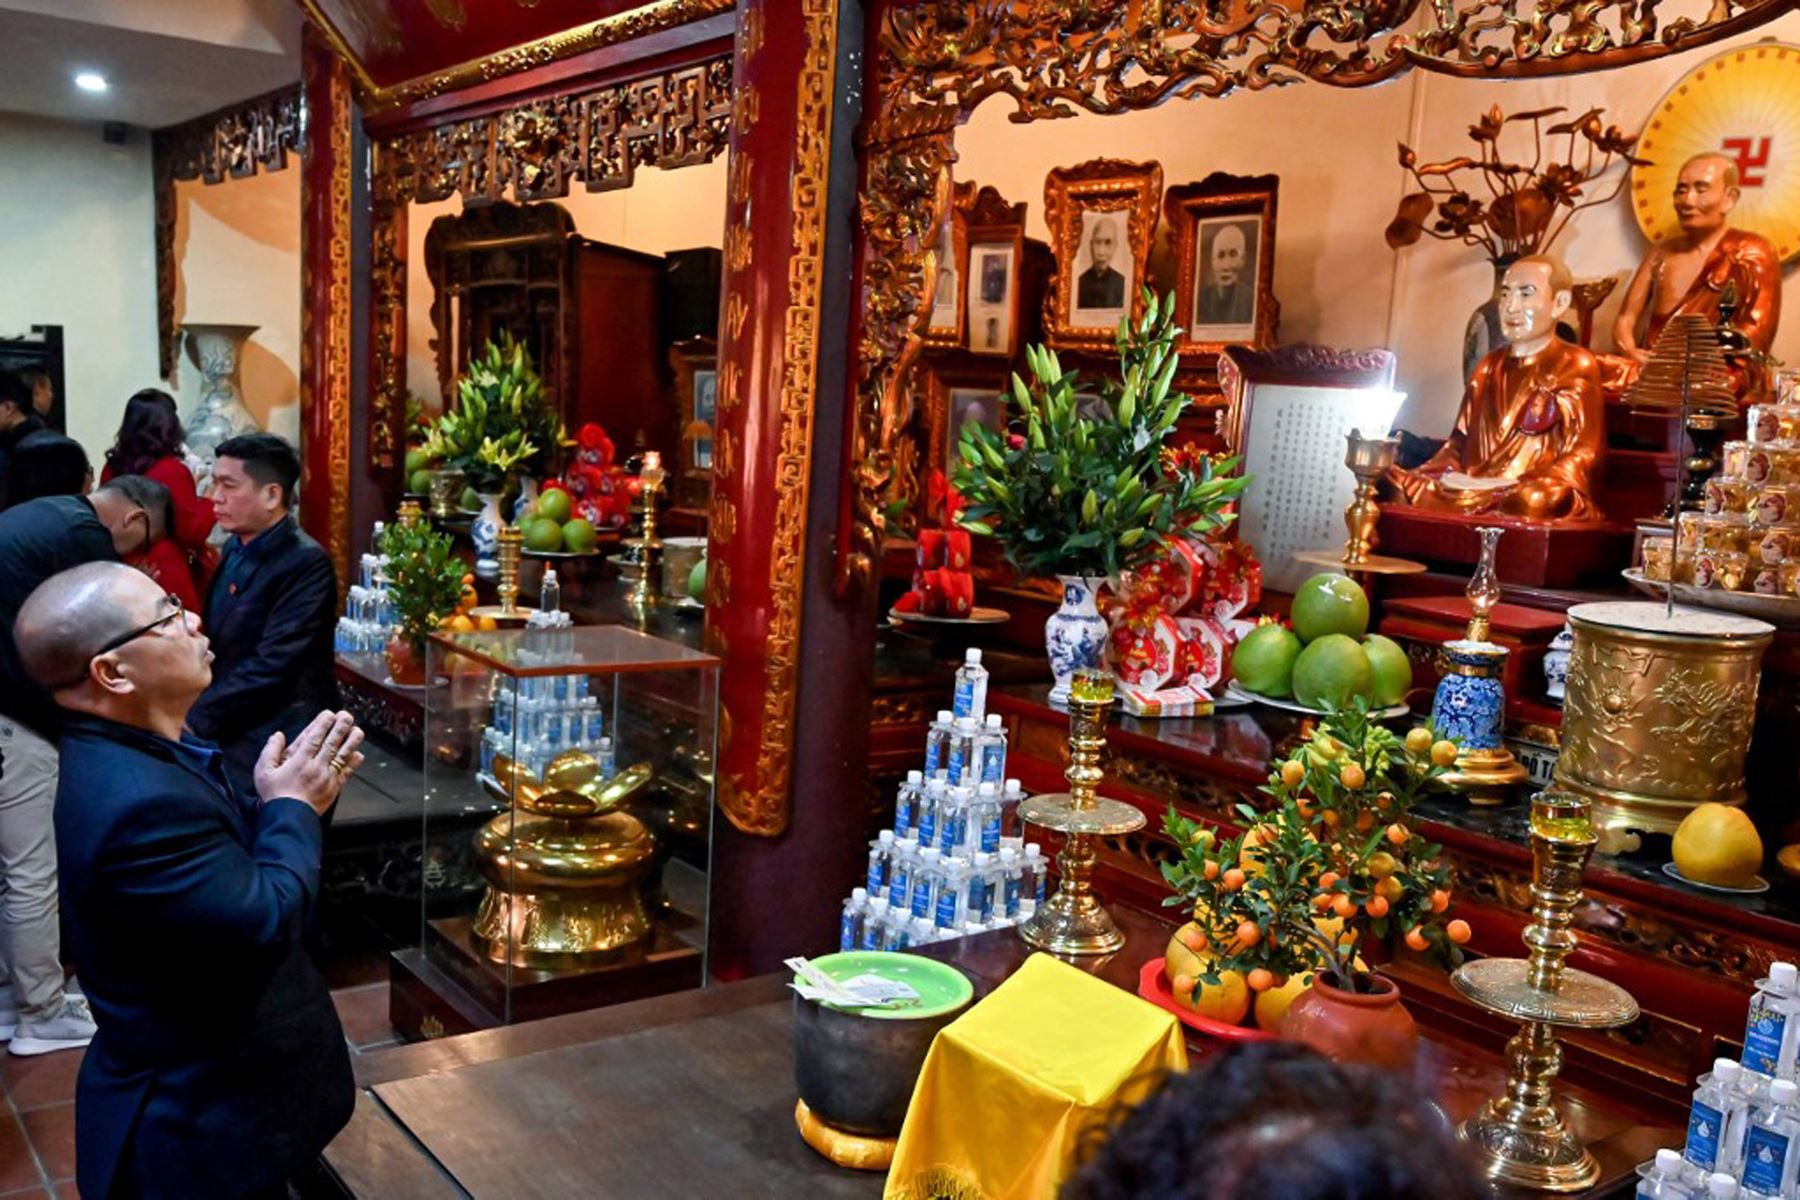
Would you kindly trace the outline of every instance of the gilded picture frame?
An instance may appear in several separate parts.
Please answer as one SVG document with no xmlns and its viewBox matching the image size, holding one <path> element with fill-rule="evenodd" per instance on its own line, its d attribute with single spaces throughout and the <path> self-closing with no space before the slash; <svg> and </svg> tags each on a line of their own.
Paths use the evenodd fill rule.
<svg viewBox="0 0 1800 1200">
<path fill-rule="evenodd" d="M 955 183 L 951 205 L 940 227 L 936 249 L 933 297 L 922 339 L 925 346 L 937 349 L 955 349 L 963 344 L 966 326 L 969 259 L 967 221 L 967 210 L 976 192 L 973 183 Z"/>
<path fill-rule="evenodd" d="M 1113 346 L 1116 327 L 1122 315 L 1136 320 L 1143 312 L 1142 296 L 1157 221 L 1163 176 L 1161 165 L 1114 159 L 1098 159 L 1050 171 L 1045 183 L 1045 212 L 1056 269 L 1045 299 L 1045 340 L 1055 348 L 1106 350 Z"/>
<path fill-rule="evenodd" d="M 672 489 L 674 502 L 680 507 L 705 508 L 711 492 L 717 413 L 717 345 L 713 338 L 701 336 L 671 344 L 668 354 L 681 430 L 679 453 L 676 458 Z"/>
<path fill-rule="evenodd" d="M 1275 344 L 1280 305 L 1274 294 L 1274 271 L 1278 175 L 1238 176 L 1215 172 L 1199 182 L 1170 187 L 1164 198 L 1164 215 L 1169 223 L 1176 266 L 1176 309 L 1184 330 L 1178 348 L 1183 355 L 1218 355 L 1229 344 L 1265 349 Z"/>
<path fill-rule="evenodd" d="M 994 187 L 980 187 L 966 212 L 964 262 L 968 265 L 964 287 L 966 348 L 972 354 L 1012 359 L 1018 351 L 1024 307 L 1025 229 L 1026 203 L 1008 203 Z"/>
</svg>

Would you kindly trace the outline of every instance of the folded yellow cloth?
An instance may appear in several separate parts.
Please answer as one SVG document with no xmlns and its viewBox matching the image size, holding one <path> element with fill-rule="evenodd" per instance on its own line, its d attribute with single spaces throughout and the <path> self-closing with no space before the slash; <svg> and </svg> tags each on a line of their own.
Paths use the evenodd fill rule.
<svg viewBox="0 0 1800 1200">
<path fill-rule="evenodd" d="M 883 1194 L 889 1200 L 996 1200 L 1052 1197 L 1072 1170 L 1082 1132 L 1112 1116 L 1115 1104 L 1137 1102 L 1169 1072 L 1186 1069 L 1186 1052 L 1178 1024 L 1170 1013 L 1046 954 L 1035 954 L 1009 979 L 936 1036 L 915 1088 Z"/>
</svg>

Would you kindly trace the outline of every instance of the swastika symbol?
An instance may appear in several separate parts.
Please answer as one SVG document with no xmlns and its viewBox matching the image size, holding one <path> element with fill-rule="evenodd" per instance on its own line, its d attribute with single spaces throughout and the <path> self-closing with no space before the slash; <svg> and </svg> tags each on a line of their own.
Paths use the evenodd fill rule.
<svg viewBox="0 0 1800 1200">
<path fill-rule="evenodd" d="M 1740 188 L 1762 187 L 1766 180 L 1761 170 L 1768 166 L 1770 154 L 1770 138 L 1728 137 L 1721 140 L 1722 152 L 1737 161 Z"/>
</svg>

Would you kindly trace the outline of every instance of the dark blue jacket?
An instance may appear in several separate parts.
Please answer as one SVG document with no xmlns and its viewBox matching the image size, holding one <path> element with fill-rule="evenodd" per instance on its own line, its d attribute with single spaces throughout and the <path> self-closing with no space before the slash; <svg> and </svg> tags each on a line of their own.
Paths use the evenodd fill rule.
<svg viewBox="0 0 1800 1200">
<path fill-rule="evenodd" d="M 322 830 L 318 816 L 299 800 L 242 798 L 228 782 L 218 749 L 196 739 L 179 742 L 98 718 L 69 714 L 64 724 L 55 819 L 61 900 L 77 970 L 99 1029 L 80 1069 L 76 1100 L 77 1182 L 83 1196 L 108 1197 L 117 1182 L 145 1197 L 233 1197 L 273 1186 L 312 1160 L 348 1121 L 355 1091 L 343 1032 L 325 984 L 301 943 L 319 889 Z"/>
<path fill-rule="evenodd" d="M 337 611 L 337 580 L 328 554 L 289 517 L 246 544 L 232 544 L 217 569 L 206 601 L 205 628 L 214 655 L 212 684 L 189 712 L 189 728 L 223 748 L 237 788 L 249 791 L 254 765 L 270 735 L 279 729 L 292 738 L 322 709 L 338 706 L 334 676 L 334 635 Z"/>
</svg>

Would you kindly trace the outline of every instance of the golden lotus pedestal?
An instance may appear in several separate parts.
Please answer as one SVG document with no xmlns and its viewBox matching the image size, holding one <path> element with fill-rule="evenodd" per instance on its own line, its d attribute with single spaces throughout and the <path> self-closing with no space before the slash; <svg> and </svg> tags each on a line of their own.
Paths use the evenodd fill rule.
<svg viewBox="0 0 1800 1200">
<path fill-rule="evenodd" d="M 1575 606 L 1567 613 L 1574 633 L 1555 786 L 1590 800 L 1603 851 L 1636 849 L 1638 832 L 1672 833 L 1691 809 L 1707 801 L 1741 806 L 1745 798 L 1744 770 L 1756 707 L 1762 656 L 1775 630 L 1765 622 L 1732 614 L 1646 602 L 1603 602 Z"/>
</svg>

